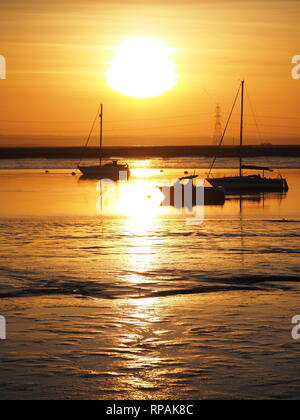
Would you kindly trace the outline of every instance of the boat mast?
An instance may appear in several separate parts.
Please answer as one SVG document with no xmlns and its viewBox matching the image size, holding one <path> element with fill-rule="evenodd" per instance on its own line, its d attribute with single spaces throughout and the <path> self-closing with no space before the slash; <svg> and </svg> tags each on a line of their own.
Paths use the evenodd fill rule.
<svg viewBox="0 0 300 420">
<path fill-rule="evenodd" d="M 243 127 L 244 109 L 244 79 L 241 83 L 241 112 L 240 131 L 240 163 L 239 170 L 240 178 L 242 175 L 242 155 L 243 137 Z"/>
<path fill-rule="evenodd" d="M 99 161 L 100 167 L 102 164 L 102 137 L 103 139 L 102 135 L 103 121 L 103 104 L 101 104 L 100 112 L 99 116 L 100 120 L 100 146 L 99 157 Z"/>
</svg>

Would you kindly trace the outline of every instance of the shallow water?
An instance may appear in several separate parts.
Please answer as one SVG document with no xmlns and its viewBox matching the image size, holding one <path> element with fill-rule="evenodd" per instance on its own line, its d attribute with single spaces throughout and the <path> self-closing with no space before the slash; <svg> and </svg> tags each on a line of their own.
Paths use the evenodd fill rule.
<svg viewBox="0 0 300 420">
<path fill-rule="evenodd" d="M 183 174 L 188 167 L 159 169 L 142 162 L 134 168 L 131 182 L 104 186 L 102 196 L 95 181 L 80 181 L 79 176 L 71 176 L 69 170 L 49 169 L 49 173 L 27 167 L 21 170 L 10 169 L 0 170 L 0 228 L 1 238 L 0 277 L 0 314 L 6 316 L 8 324 L 8 339 L 0 342 L 0 398 L 181 398 L 299 398 L 299 343 L 291 338 L 291 318 L 298 313 L 300 214 L 299 208 L 300 170 L 288 168 L 282 171 L 291 186 L 287 194 L 268 194 L 244 197 L 230 197 L 223 206 L 205 206 L 204 219 L 195 219 L 201 213 L 162 207 L 156 185 L 166 185 Z M 216 174 L 232 174 L 232 170 L 218 168 Z M 200 177 L 205 175 L 204 169 L 198 169 Z"/>
</svg>

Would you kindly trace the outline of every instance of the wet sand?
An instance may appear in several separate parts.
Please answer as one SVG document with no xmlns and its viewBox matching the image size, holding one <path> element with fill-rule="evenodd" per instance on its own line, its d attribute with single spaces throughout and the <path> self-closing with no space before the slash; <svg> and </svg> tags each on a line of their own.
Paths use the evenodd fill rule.
<svg viewBox="0 0 300 420">
<path fill-rule="evenodd" d="M 244 293 L 234 292 L 149 299 L 110 300 L 78 299 L 67 297 L 59 297 L 4 300 L 1 311 L 8 314 L 8 341 L 1 343 L 1 364 L 0 393 L 1 399 L 208 399 L 232 399 L 275 398 L 298 399 L 300 390 L 299 368 L 300 364 L 299 342 L 291 340 L 291 318 L 299 309 L 298 294 L 290 295 L 283 290 L 271 293 L 262 291 Z"/>
</svg>

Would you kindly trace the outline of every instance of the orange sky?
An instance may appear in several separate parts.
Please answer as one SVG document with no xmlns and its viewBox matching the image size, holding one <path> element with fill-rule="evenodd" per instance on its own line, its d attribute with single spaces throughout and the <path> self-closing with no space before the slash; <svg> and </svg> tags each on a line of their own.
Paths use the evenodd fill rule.
<svg viewBox="0 0 300 420">
<path fill-rule="evenodd" d="M 287 0 L 246 1 L 208 0 L 199 1 L 77 0 L 1 0 L 0 52 L 7 60 L 7 80 L 0 80 L 0 145 L 83 145 L 100 101 L 105 105 L 104 132 L 106 145 L 155 144 L 208 144 L 213 141 L 215 105 L 220 102 L 224 124 L 241 78 L 245 78 L 254 111 L 257 117 L 253 118 L 250 106 L 246 103 L 246 138 L 249 142 L 300 143 L 300 81 L 291 78 L 292 57 L 300 53 L 300 2 Z M 156 36 L 174 49 L 173 57 L 178 72 L 178 82 L 174 89 L 158 97 L 150 99 L 137 99 L 126 97 L 114 91 L 106 83 L 105 74 L 116 47 L 128 36 Z M 238 139 L 238 114 L 232 122 L 225 145 Z"/>
</svg>

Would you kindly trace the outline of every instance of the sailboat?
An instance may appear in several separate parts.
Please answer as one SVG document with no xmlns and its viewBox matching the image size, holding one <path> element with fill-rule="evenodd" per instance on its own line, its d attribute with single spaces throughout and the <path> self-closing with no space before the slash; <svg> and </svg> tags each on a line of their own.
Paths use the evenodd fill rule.
<svg viewBox="0 0 300 420">
<path fill-rule="evenodd" d="M 91 166 L 83 166 L 79 165 L 78 168 L 85 177 L 89 178 L 104 179 L 104 178 L 113 180 L 113 181 L 128 179 L 130 175 L 130 171 L 129 167 L 127 163 L 118 163 L 118 160 L 113 160 L 110 162 L 102 165 L 103 157 L 103 137 L 102 133 L 103 121 L 103 105 L 101 104 L 100 112 L 99 116 L 100 120 L 100 137 L 99 160 L 99 164 Z"/>
<path fill-rule="evenodd" d="M 288 184 L 286 180 L 279 175 L 279 178 L 265 177 L 265 171 L 272 172 L 273 170 L 268 167 L 252 165 L 243 165 L 242 146 L 243 148 L 243 130 L 244 108 L 244 88 L 245 82 L 241 81 L 241 109 L 240 132 L 240 146 L 239 169 L 239 176 L 216 178 L 210 177 L 210 172 L 207 179 L 207 180 L 213 187 L 223 187 L 226 193 L 236 193 L 259 192 L 283 192 L 288 191 Z M 262 171 L 262 174 L 244 175 L 243 170 L 247 170 L 251 170 Z"/>
</svg>

